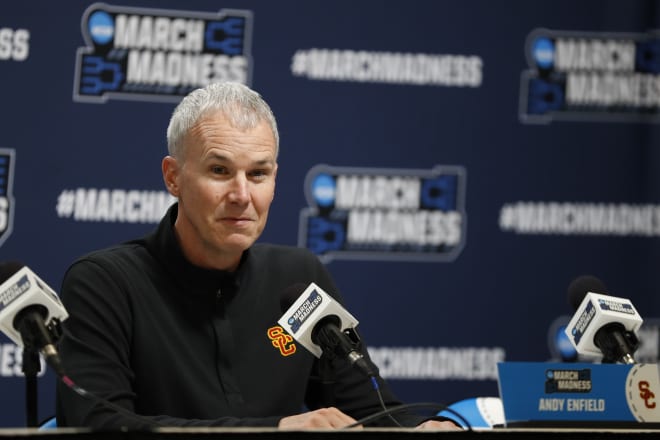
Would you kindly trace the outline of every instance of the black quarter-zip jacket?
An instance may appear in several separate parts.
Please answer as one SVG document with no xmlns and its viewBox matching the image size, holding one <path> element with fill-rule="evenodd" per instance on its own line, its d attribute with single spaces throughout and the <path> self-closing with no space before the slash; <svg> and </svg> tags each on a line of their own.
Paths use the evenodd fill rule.
<svg viewBox="0 0 660 440">
<path fill-rule="evenodd" d="M 341 302 L 338 291 L 327 270 L 312 253 L 304 249 L 277 245 L 257 244 L 245 252 L 238 270 L 233 273 L 198 268 L 186 260 L 175 237 L 173 226 L 178 211 L 175 203 L 154 232 L 146 237 L 86 255 L 75 262 L 65 275 L 61 291 L 62 300 L 70 315 L 63 325 L 64 333 L 58 345 L 68 377 L 85 390 L 127 410 L 120 412 L 79 395 L 58 382 L 56 407 L 58 426 L 82 426 L 103 429 L 147 429 L 154 426 L 276 426 L 282 417 L 331 405 L 358 419 L 377 412 L 381 409 L 376 393 L 367 378 L 343 361 L 334 360 L 331 369 L 334 381 L 330 389 L 321 384 L 318 360 L 298 343 L 294 353 L 285 355 L 268 334 L 282 314 L 279 298 L 290 285 L 314 282 Z M 382 380 L 378 379 L 387 406 L 400 404 Z M 410 415 L 398 419 L 410 426 L 425 418 Z"/>
</svg>

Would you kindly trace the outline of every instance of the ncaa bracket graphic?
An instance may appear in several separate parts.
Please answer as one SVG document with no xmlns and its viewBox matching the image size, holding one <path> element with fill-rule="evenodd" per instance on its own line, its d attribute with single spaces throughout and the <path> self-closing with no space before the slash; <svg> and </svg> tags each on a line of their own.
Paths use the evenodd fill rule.
<svg viewBox="0 0 660 440">
<path fill-rule="evenodd" d="M 232 81 L 250 85 L 252 68 L 251 44 L 252 28 L 252 12 L 245 10 L 222 10 L 218 13 L 212 13 L 125 7 L 96 3 L 87 8 L 82 17 L 81 30 L 86 45 L 77 49 L 73 97 L 74 101 L 97 103 L 103 103 L 110 99 L 136 100 L 166 102 L 177 102 L 185 95 L 195 89 L 216 81 Z"/>
<path fill-rule="evenodd" d="M 335 167 L 325 165 L 317 165 L 308 172 L 305 181 L 305 194 L 309 207 L 301 210 L 298 245 L 312 250 L 324 263 L 334 259 L 418 261 L 453 261 L 461 251 L 465 243 L 467 217 L 465 210 L 465 190 L 466 172 L 462 166 L 437 166 L 429 170 L 389 169 Z"/>
</svg>

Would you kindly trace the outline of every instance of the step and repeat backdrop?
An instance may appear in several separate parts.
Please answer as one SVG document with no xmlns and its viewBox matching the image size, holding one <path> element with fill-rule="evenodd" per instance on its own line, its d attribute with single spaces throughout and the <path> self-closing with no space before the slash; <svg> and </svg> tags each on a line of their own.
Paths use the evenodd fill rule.
<svg viewBox="0 0 660 440">
<path fill-rule="evenodd" d="M 612 295 L 631 299 L 646 321 L 640 332 L 639 360 L 657 363 L 660 303 L 660 0 L 557 0 L 550 2 L 471 0 L 363 1 L 125 0 L 100 3 L 85 0 L 49 1 L 2 1 L 0 13 L 0 261 L 22 261 L 57 291 L 68 264 L 84 253 L 143 235 L 153 229 L 172 200 L 164 189 L 159 163 L 166 153 L 165 132 L 172 109 L 186 92 L 214 81 L 238 81 L 252 86 L 271 104 L 280 125 L 281 148 L 276 196 L 262 241 L 307 247 L 317 254 L 335 278 L 381 372 L 404 402 L 449 402 L 469 397 L 498 395 L 496 364 L 502 361 L 575 360 L 575 355 L 559 335 L 573 313 L 567 299 L 567 287 L 578 275 L 591 274 L 603 280 Z M 0 335 L 0 426 L 22 426 L 25 422 L 22 349 Z M 43 369 L 39 378 L 39 418 L 54 414 L 54 374 Z"/>
</svg>

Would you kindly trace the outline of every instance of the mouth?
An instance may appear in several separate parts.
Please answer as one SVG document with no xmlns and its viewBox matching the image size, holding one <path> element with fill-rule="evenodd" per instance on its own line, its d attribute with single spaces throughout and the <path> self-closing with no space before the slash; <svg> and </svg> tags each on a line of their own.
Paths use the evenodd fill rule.
<svg viewBox="0 0 660 440">
<path fill-rule="evenodd" d="M 246 217 L 226 217 L 222 219 L 222 223 L 227 223 L 232 225 L 239 226 L 246 225 L 251 223 L 254 221 L 250 218 Z"/>
</svg>

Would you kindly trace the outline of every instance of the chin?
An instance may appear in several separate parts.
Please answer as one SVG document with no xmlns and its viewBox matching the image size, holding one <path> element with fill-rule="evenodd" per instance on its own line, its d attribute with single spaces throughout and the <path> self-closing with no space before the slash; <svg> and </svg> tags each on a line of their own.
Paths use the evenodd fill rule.
<svg viewBox="0 0 660 440">
<path fill-rule="evenodd" d="M 257 238 L 249 237 L 240 237 L 238 238 L 234 237 L 230 237 L 220 244 L 222 247 L 231 249 L 237 251 L 244 251 L 253 245 Z"/>
</svg>

